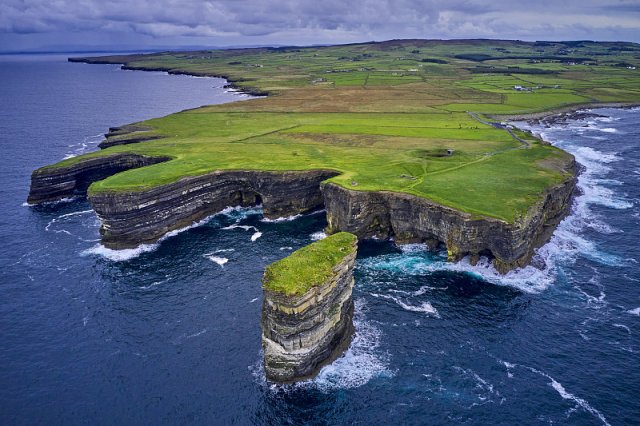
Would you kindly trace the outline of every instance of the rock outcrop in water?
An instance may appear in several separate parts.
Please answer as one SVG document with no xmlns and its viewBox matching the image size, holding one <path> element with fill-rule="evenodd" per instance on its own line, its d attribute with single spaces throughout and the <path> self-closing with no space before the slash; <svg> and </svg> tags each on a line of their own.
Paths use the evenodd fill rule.
<svg viewBox="0 0 640 426">
<path fill-rule="evenodd" d="M 269 266 L 265 272 L 264 285 L 264 298 L 262 310 L 262 340 L 263 344 L 265 373 L 268 380 L 279 383 L 288 383 L 314 377 L 322 367 L 336 359 L 347 349 L 354 331 L 352 290 L 354 282 L 352 273 L 357 251 L 357 239 L 353 234 L 339 233 L 304 248 L 292 254 L 290 258 L 299 257 L 290 263 L 288 257 Z M 287 274 L 302 275 L 302 279 L 311 281 L 308 289 L 294 294 L 286 288 L 281 288 L 273 284 L 281 273 Z M 329 269 L 323 281 L 314 281 L 318 274 L 305 270 L 305 266 L 315 266 L 316 260 L 313 256 L 326 250 L 331 250 L 326 256 L 332 256 L 332 262 L 321 266 Z M 290 283 L 290 278 L 286 275 L 283 279 Z M 337 239 L 343 240 L 336 244 Z"/>
<path fill-rule="evenodd" d="M 475 217 L 471 214 L 443 206 L 426 199 L 407 194 L 388 192 L 373 192 L 355 191 L 330 183 L 323 184 L 323 190 L 329 233 L 340 231 L 352 232 L 360 238 L 393 238 L 397 243 L 422 242 L 433 248 L 445 244 L 450 260 L 456 261 L 470 254 L 471 263 L 476 263 L 480 256 L 487 256 L 492 259 L 494 267 L 501 273 L 529 264 L 535 249 L 549 240 L 557 224 L 570 212 L 571 199 L 576 183 L 576 166 L 573 160 L 565 166 L 572 176 L 561 183 L 546 190 L 540 202 L 530 209 L 526 216 L 511 223 L 487 217 Z"/>
</svg>

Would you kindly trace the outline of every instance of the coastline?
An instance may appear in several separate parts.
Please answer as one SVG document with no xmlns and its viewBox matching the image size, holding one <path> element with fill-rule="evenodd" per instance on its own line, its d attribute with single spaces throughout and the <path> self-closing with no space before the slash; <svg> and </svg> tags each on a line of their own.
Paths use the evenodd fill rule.
<svg viewBox="0 0 640 426">
<path fill-rule="evenodd" d="M 609 102 L 599 103 L 595 102 L 593 103 L 577 104 L 539 112 L 519 114 L 507 114 L 503 115 L 499 114 L 488 114 L 487 116 L 494 119 L 502 121 L 520 121 L 539 120 L 550 117 L 573 114 L 580 111 L 589 109 L 606 108 L 619 108 L 623 109 L 632 108 L 640 106 L 640 103 L 630 102 Z"/>
<path fill-rule="evenodd" d="M 271 93 L 246 86 L 241 85 L 239 80 L 233 80 L 230 76 L 204 72 L 188 72 L 179 70 L 175 70 L 165 67 L 139 67 L 129 66 L 127 62 L 123 61 L 113 61 L 101 60 L 85 57 L 68 57 L 66 61 L 74 63 L 83 63 L 93 65 L 120 65 L 120 69 L 131 71 L 165 72 L 170 75 L 183 75 L 195 77 L 207 77 L 224 79 L 226 82 L 223 88 L 254 97 L 263 97 L 271 95 Z"/>
<path fill-rule="evenodd" d="M 425 242 L 434 249 L 441 244 L 446 246 L 451 261 L 458 261 L 469 254 L 474 265 L 483 254 L 495 260 L 494 265 L 502 274 L 529 263 L 536 249 L 548 241 L 555 226 L 569 213 L 576 174 L 571 156 L 570 165 L 564 164 L 561 169 L 567 176 L 554 186 L 546 188 L 540 200 L 529 208 L 524 216 L 513 223 L 483 215 L 479 216 L 414 195 L 391 191 L 355 191 L 355 197 L 348 187 L 336 192 L 331 185 L 323 185 L 322 195 L 310 187 L 300 193 L 298 198 L 305 201 L 301 204 L 286 200 L 287 196 L 279 189 L 275 191 L 266 188 L 277 188 L 279 184 L 267 173 L 245 172 L 258 177 L 227 184 L 229 188 L 233 187 L 233 195 L 219 200 L 212 199 L 210 176 L 217 176 L 220 171 L 140 191 L 112 192 L 89 192 L 89 198 L 102 222 L 101 233 L 104 245 L 111 248 L 131 248 L 155 242 L 168 232 L 185 226 L 192 218 L 199 219 L 226 207 L 261 204 L 265 200 L 274 207 L 267 213 L 270 218 L 304 212 L 312 208 L 326 207 L 329 221 L 328 232 L 350 231 L 362 238 L 392 238 L 400 242 Z M 86 190 L 93 181 L 93 173 L 87 176 L 80 163 L 62 176 L 57 176 L 56 170 L 33 175 L 44 200 L 49 201 L 55 197 L 45 194 L 48 181 L 56 181 L 58 187 L 64 186 L 65 195 Z M 69 62 L 83 62 L 91 64 L 115 63 L 111 61 L 92 61 L 86 58 L 69 58 Z M 164 68 L 146 67 L 126 68 L 126 62 L 121 69 L 172 72 Z M 188 73 L 180 71 L 173 74 L 214 77 L 206 73 Z M 191 180 L 198 183 L 194 188 L 184 185 Z M 110 172 L 98 165 L 102 177 Z M 241 172 L 227 171 L 221 174 L 232 176 Z M 364 209 L 359 213 L 351 213 L 356 205 L 358 210 Z M 379 200 L 386 206 L 380 211 Z M 415 226 L 405 225 L 416 222 Z M 423 211 L 415 206 L 423 206 Z"/>
</svg>

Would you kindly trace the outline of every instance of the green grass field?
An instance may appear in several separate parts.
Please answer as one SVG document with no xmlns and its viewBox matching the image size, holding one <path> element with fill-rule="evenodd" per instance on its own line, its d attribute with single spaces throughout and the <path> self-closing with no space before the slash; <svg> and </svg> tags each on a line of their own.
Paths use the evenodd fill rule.
<svg viewBox="0 0 640 426">
<path fill-rule="evenodd" d="M 524 215 L 548 187 L 567 179 L 563 166 L 570 157 L 566 153 L 523 134 L 530 144 L 522 144 L 505 130 L 483 124 L 468 114 L 521 114 L 602 102 L 640 103 L 640 69 L 640 44 L 595 42 L 535 43 L 478 40 L 444 41 L 404 40 L 387 42 L 311 48 L 268 48 L 172 53 L 91 58 L 87 62 L 124 63 L 132 69 L 156 69 L 200 75 L 224 76 L 242 89 L 260 93 L 269 93 L 269 97 L 186 111 L 141 123 L 165 138 L 115 147 L 63 161 L 50 167 L 60 167 L 91 157 L 126 151 L 142 154 L 172 157 L 171 161 L 121 173 L 91 185 L 90 191 L 136 191 L 217 170 L 294 170 L 331 169 L 342 173 L 330 180 L 347 188 L 365 191 L 394 191 L 412 194 L 480 216 L 488 216 L 511 222 Z M 531 91 L 517 91 L 513 86 L 521 86 Z M 453 155 L 441 155 L 451 149 Z"/>
<path fill-rule="evenodd" d="M 289 256 L 268 266 L 265 270 L 263 281 L 263 287 L 268 290 L 281 293 L 287 296 L 302 295 L 312 288 L 323 284 L 332 276 L 334 267 L 339 263 L 349 254 L 355 251 L 355 245 L 358 239 L 355 235 L 344 232 L 339 232 L 304 247 L 294 252 Z"/>
</svg>

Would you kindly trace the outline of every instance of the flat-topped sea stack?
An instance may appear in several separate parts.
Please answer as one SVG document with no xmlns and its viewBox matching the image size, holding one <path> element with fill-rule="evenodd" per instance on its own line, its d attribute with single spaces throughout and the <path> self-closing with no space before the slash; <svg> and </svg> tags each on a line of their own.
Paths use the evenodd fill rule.
<svg viewBox="0 0 640 426">
<path fill-rule="evenodd" d="M 392 239 L 397 242 L 422 242 L 446 250 L 452 262 L 468 256 L 472 263 L 486 256 L 501 273 L 529 264 L 536 248 L 547 242 L 558 223 L 569 213 L 578 170 L 574 156 L 502 121 L 512 117 L 524 118 L 595 106 L 620 106 L 640 103 L 640 45 L 632 43 L 566 42 L 528 42 L 501 40 L 393 40 L 389 41 L 333 46 L 211 50 L 73 59 L 80 62 L 122 64 L 125 69 L 162 70 L 170 73 L 225 77 L 236 89 L 270 96 L 219 105 L 207 106 L 109 129 L 99 151 L 68 159 L 34 171 L 28 202 L 35 204 L 86 194 L 101 221 L 102 244 L 111 249 L 125 249 L 156 241 L 167 233 L 231 206 L 263 205 L 266 218 L 293 215 L 326 208 L 329 234 L 344 231 L 366 238 Z"/>
<path fill-rule="evenodd" d="M 357 237 L 352 234 L 341 232 L 306 246 L 287 257 L 268 266 L 263 277 L 264 298 L 262 312 L 262 333 L 265 373 L 268 380 L 279 383 L 289 383 L 315 377 L 320 369 L 340 356 L 348 347 L 354 330 L 352 290 L 354 282 L 352 273 L 357 251 Z"/>
</svg>

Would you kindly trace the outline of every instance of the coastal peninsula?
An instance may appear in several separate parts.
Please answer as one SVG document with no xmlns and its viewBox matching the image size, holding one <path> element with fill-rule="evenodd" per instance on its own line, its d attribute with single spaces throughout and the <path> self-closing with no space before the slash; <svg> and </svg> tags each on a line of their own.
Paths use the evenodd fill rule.
<svg viewBox="0 0 640 426">
<path fill-rule="evenodd" d="M 397 40 L 338 46 L 241 49 L 71 59 L 78 62 L 124 64 L 122 68 L 225 77 L 233 87 L 263 98 L 195 109 L 110 130 L 100 151 L 61 161 L 33 172 L 29 202 L 36 204 L 85 194 L 101 220 L 102 243 L 117 250 L 155 241 L 165 234 L 232 205 L 263 205 L 266 217 L 286 216 L 326 208 L 329 234 L 347 230 L 360 238 L 392 238 L 397 242 L 423 242 L 434 248 L 444 246 L 453 261 L 469 255 L 473 263 L 481 256 L 489 257 L 498 271 L 503 272 L 526 265 L 568 212 L 578 169 L 571 155 L 501 121 L 506 118 L 595 105 L 625 105 L 640 102 L 637 43 L 559 42 L 531 42 L 488 40 Z"/>
</svg>

